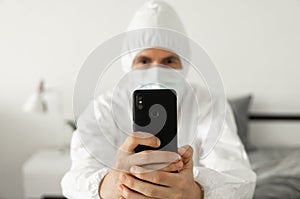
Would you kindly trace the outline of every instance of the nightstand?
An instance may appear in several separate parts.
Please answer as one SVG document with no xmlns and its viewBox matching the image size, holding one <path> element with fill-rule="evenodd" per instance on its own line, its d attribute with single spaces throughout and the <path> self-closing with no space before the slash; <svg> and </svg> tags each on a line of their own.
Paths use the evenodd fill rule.
<svg viewBox="0 0 300 199">
<path fill-rule="evenodd" d="M 31 156 L 23 165 L 23 176 L 24 198 L 26 199 L 56 198 L 62 198 L 62 193 L 60 183 L 62 178 L 66 171 L 70 168 L 71 164 L 69 151 L 62 151 L 58 149 L 44 149 L 38 151 Z"/>
</svg>

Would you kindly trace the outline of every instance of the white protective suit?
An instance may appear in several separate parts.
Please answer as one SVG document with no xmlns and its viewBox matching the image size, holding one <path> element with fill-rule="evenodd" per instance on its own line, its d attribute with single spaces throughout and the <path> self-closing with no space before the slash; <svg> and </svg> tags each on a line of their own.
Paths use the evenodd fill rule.
<svg viewBox="0 0 300 199">
<path fill-rule="evenodd" d="M 226 103 L 226 114 L 225 121 L 220 138 L 210 154 L 203 159 L 200 159 L 201 144 L 204 139 L 200 131 L 205 131 L 210 124 L 209 117 L 213 105 L 209 103 L 209 97 L 204 93 L 202 88 L 195 88 L 196 95 L 201 97 L 201 117 L 198 124 L 199 130 L 195 142 L 191 143 L 187 134 L 179 135 L 178 139 L 179 146 L 186 144 L 192 145 L 194 152 L 194 178 L 204 189 L 204 199 L 220 199 L 224 198 L 241 199 L 252 198 L 254 192 L 256 177 L 255 173 L 251 170 L 248 158 L 243 146 L 238 136 L 236 127 L 231 108 Z M 66 173 L 61 182 L 63 193 L 67 198 L 74 199 L 99 199 L 98 191 L 99 185 L 104 176 L 109 172 L 110 168 L 98 161 L 86 148 L 86 143 L 82 143 L 81 133 L 97 131 L 101 131 L 108 135 L 110 140 L 116 146 L 120 146 L 126 138 L 120 131 L 114 120 L 111 109 L 112 91 L 99 96 L 97 99 L 93 101 L 77 121 L 78 129 L 74 132 L 71 143 L 71 155 L 72 165 L 69 171 Z M 145 27 L 158 27 L 171 28 L 181 32 L 185 32 L 183 26 L 175 12 L 166 4 L 160 1 L 148 1 L 137 13 L 131 23 L 129 29 L 133 29 Z M 110 150 L 110 145 L 107 140 L 103 135 L 96 138 L 95 142 L 98 147 L 99 151 L 107 161 L 113 162 L 114 156 Z M 123 69 L 129 72 L 132 61 L 137 53 L 136 52 L 129 55 L 123 59 Z M 123 92 L 120 96 L 117 106 L 120 109 L 131 106 L 122 102 L 122 96 L 128 97 L 131 92 Z M 190 104 L 191 100 L 186 93 L 182 99 L 182 104 Z M 193 106 L 190 106 L 190 110 L 186 110 L 193 116 Z M 96 118 L 94 115 L 94 109 L 96 109 Z M 180 130 L 177 134 L 183 134 Z M 129 121 L 124 123 L 132 124 Z M 131 122 L 131 117 L 127 119 Z"/>
</svg>

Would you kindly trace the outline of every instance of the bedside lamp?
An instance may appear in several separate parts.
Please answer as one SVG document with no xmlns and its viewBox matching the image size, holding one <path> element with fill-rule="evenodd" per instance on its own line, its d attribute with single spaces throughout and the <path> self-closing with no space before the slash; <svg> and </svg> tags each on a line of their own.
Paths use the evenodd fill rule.
<svg viewBox="0 0 300 199">
<path fill-rule="evenodd" d="M 44 85 L 44 81 L 40 81 L 38 88 L 38 90 L 30 96 L 24 104 L 23 106 L 23 110 L 24 112 L 39 113 L 47 113 L 48 111 L 48 106 L 44 96 L 45 92 Z"/>
<path fill-rule="evenodd" d="M 64 132 L 64 128 L 65 122 L 64 124 L 63 114 L 62 97 L 58 90 L 53 88 L 51 89 L 45 88 L 45 84 L 43 80 L 42 79 L 39 83 L 38 88 L 26 101 L 23 106 L 23 111 L 28 113 L 43 114 L 48 114 L 52 112 L 56 113 L 60 121 L 58 125 L 61 126 L 61 131 L 63 132 L 59 132 L 61 142 L 59 149 L 64 152 L 68 147 L 65 142 L 63 134 Z M 56 104 L 52 103 L 50 103 L 49 98 L 51 94 L 55 94 L 57 98 L 57 102 Z"/>
</svg>

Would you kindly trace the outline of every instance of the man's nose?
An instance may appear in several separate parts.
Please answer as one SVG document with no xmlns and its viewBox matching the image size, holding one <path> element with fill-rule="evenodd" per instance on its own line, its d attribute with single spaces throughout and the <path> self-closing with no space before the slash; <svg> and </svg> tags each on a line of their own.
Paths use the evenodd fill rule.
<svg viewBox="0 0 300 199">
<path fill-rule="evenodd" d="M 160 65 L 160 61 L 158 60 L 154 60 L 153 62 L 152 60 L 152 65 L 157 65 L 155 66 Z"/>
</svg>

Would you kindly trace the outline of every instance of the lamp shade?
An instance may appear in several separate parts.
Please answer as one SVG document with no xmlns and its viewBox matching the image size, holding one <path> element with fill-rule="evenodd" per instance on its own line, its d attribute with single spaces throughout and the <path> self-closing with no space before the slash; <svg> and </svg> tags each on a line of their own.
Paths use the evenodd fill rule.
<svg viewBox="0 0 300 199">
<path fill-rule="evenodd" d="M 37 92 L 31 95 L 24 104 L 23 107 L 23 111 L 26 112 L 37 113 L 41 113 L 43 114 L 47 112 L 47 105 L 44 99 L 43 98 L 43 93 Z"/>
</svg>

